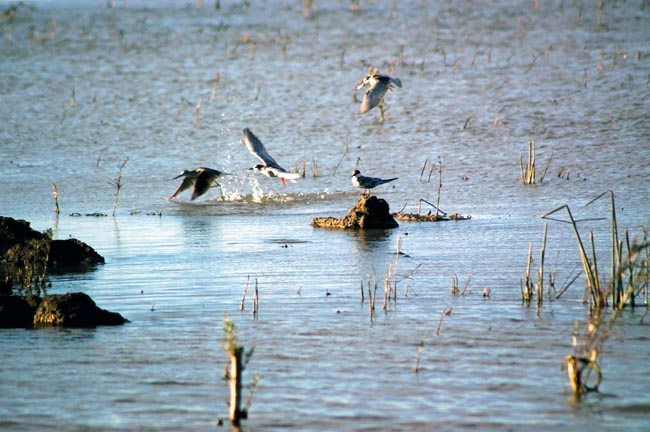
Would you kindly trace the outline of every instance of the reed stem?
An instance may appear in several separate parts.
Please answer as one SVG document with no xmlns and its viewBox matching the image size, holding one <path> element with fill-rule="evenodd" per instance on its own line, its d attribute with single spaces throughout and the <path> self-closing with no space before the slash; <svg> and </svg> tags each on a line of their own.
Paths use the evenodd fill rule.
<svg viewBox="0 0 650 432">
<path fill-rule="evenodd" d="M 239 309 L 240 311 L 244 311 L 245 307 L 245 300 L 247 293 L 249 285 L 249 283 L 250 275 L 247 275 L 247 277 L 243 295 L 240 304 Z"/>
<path fill-rule="evenodd" d="M 540 250 L 540 267 L 538 272 L 537 291 L 537 297 L 538 295 L 537 302 L 538 306 L 540 306 L 542 302 L 543 294 L 543 281 L 544 269 L 545 253 L 547 237 L 548 224 L 546 221 L 544 225 L 544 230 L 542 246 Z"/>
<path fill-rule="evenodd" d="M 112 215 L 115 216 L 119 198 L 119 194 L 121 189 L 123 185 L 122 178 L 123 180 L 123 170 L 127 163 L 129 159 L 128 156 L 122 163 L 119 167 L 118 177 L 112 182 L 115 188 L 114 203 L 113 211 Z"/>
<path fill-rule="evenodd" d="M 255 283 L 255 287 L 253 299 L 253 314 L 254 318 L 257 318 L 258 312 L 259 303 L 258 288 L 258 282 L 256 277 Z"/>
<path fill-rule="evenodd" d="M 58 215 L 60 213 L 60 209 L 58 199 L 58 192 L 56 183 L 53 182 L 52 185 L 53 196 L 55 203 L 55 213 Z"/>
</svg>

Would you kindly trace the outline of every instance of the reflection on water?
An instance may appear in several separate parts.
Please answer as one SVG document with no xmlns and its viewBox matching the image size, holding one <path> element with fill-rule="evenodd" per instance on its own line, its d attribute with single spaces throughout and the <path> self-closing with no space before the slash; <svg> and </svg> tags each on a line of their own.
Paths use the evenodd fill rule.
<svg viewBox="0 0 650 432">
<path fill-rule="evenodd" d="M 225 356 L 220 347 L 224 313 L 234 320 L 241 342 L 256 349 L 245 376 L 261 375 L 246 426 L 259 430 L 530 430 L 645 430 L 648 421 L 647 332 L 638 312 L 625 312 L 605 346 L 602 395 L 577 406 L 566 404 L 568 383 L 559 367 L 570 348 L 575 320 L 584 320 L 582 277 L 558 300 L 546 300 L 540 313 L 520 305 L 520 286 L 531 241 L 537 252 L 544 225 L 538 216 L 567 202 L 586 231 L 592 228 L 601 263 L 608 263 L 609 222 L 607 205 L 580 206 L 605 189 L 615 191 L 618 223 L 633 235 L 649 222 L 650 174 L 647 114 L 650 18 L 642 3 L 372 1 L 353 11 L 346 2 L 315 2 L 310 17 L 303 16 L 304 3 L 247 2 L 191 3 L 137 1 L 101 3 L 44 1 L 20 7 L 15 18 L 2 18 L 0 76 L 0 170 L 0 214 L 30 220 L 39 231 L 52 227 L 55 238 L 75 237 L 92 245 L 107 261 L 90 273 L 53 276 L 51 292 L 85 291 L 103 308 L 120 312 L 132 322 L 120 328 L 0 330 L 3 366 L 0 373 L 0 430 L 207 430 L 226 412 L 227 389 L 220 377 Z M 356 166 L 368 175 L 400 178 L 377 192 L 396 209 L 414 213 L 421 198 L 473 219 L 431 224 L 403 223 L 394 231 L 339 232 L 311 228 L 313 217 L 343 216 L 359 197 L 348 176 Z M 353 88 L 371 65 L 402 80 L 403 87 L 386 98 L 386 122 L 381 124 L 376 109 L 359 116 Z M 255 161 L 239 141 L 244 126 L 259 132 L 280 164 L 305 176 L 286 186 L 248 170 Z M 227 199 L 214 190 L 196 200 L 166 201 L 178 185 L 175 174 L 201 165 L 232 173 L 219 179 Z M 557 222 L 549 224 L 548 252 L 560 285 L 580 265 L 571 228 Z M 367 296 L 361 301 L 360 285 L 377 275 L 379 297 L 383 297 L 383 280 L 400 240 L 397 300 L 370 313 Z M 519 159 L 535 139 L 538 169 L 548 169 L 542 182 L 525 188 L 519 180 Z M 69 214 L 111 213 L 119 164 L 128 156 L 116 217 L 73 217 Z M 260 311 L 253 320 L 250 290 L 240 311 L 246 281 L 259 289 Z M 453 276 L 468 287 L 463 296 L 449 294 Z M 52 182 L 57 182 L 61 214 L 53 215 Z M 436 170 L 427 181 L 430 164 L 443 164 L 440 189 Z M 420 344 L 422 348 L 418 375 L 412 371 Z"/>
<path fill-rule="evenodd" d="M 372 252 L 379 248 L 385 248 L 388 241 L 394 233 L 392 230 L 361 230 L 359 231 L 346 231 L 346 233 L 352 241 L 353 245 L 355 246 L 353 250 L 356 253 L 365 253 Z"/>
</svg>

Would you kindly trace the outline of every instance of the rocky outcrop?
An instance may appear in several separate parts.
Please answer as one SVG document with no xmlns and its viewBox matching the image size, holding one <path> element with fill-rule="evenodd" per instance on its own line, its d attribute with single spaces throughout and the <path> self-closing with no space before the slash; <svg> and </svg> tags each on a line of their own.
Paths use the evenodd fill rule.
<svg viewBox="0 0 650 432">
<path fill-rule="evenodd" d="M 0 328 L 26 328 L 33 327 L 34 316 L 37 308 L 41 300 L 39 297 L 32 297 L 12 295 L 2 295 L 0 298 Z"/>
<path fill-rule="evenodd" d="M 92 299 L 83 292 L 57 295 L 46 295 L 36 310 L 33 319 L 33 323 L 34 327 L 51 326 L 84 327 L 93 327 L 103 325 L 120 325 L 129 322 L 118 313 L 107 311 L 98 307 Z"/>
<path fill-rule="evenodd" d="M 46 236 L 41 239 L 32 239 L 16 243 L 5 252 L 1 259 L 1 264 L 9 266 L 19 266 L 26 262 L 31 263 L 42 263 L 47 262 L 48 271 L 55 273 L 62 273 L 76 271 L 85 271 L 99 264 L 104 264 L 104 258 L 100 255 L 91 247 L 78 239 L 51 240 Z"/>
<path fill-rule="evenodd" d="M 0 216 L 0 267 L 10 268 L 23 266 L 26 262 L 32 264 L 41 265 L 47 263 L 47 271 L 55 273 L 61 273 L 73 271 L 85 271 L 94 266 L 105 262 L 104 258 L 88 245 L 76 239 L 53 240 L 46 234 L 40 233 L 32 229 L 29 222 Z"/>
<path fill-rule="evenodd" d="M 50 254 L 48 264 L 52 272 L 65 272 L 83 270 L 105 263 L 105 259 L 100 255 L 91 247 L 85 243 L 76 239 L 72 238 L 63 240 L 53 240 L 51 243 Z"/>
<path fill-rule="evenodd" d="M 76 327 L 93 327 L 105 325 L 121 325 L 129 321 L 118 313 L 112 312 L 99 308 L 91 298 L 83 292 L 48 295 L 43 298 L 32 296 L 4 295 L 0 297 L 0 328 L 27 328 L 53 326 Z"/>
<path fill-rule="evenodd" d="M 366 197 L 362 196 L 353 208 L 343 217 L 338 219 L 333 217 L 315 218 L 312 221 L 312 226 L 321 228 L 340 229 L 386 229 L 397 228 L 399 225 L 389 211 L 389 205 L 386 201 L 375 196 Z"/>
<path fill-rule="evenodd" d="M 0 216 L 0 256 L 2 256 L 13 246 L 19 243 L 31 240 L 41 240 L 45 237 L 45 234 L 35 231 L 30 227 L 30 223 L 24 220 L 18 220 L 8 217 Z"/>
<path fill-rule="evenodd" d="M 48 273 L 61 273 L 75 271 L 84 271 L 104 262 L 104 258 L 91 247 L 77 239 L 52 240 L 48 234 L 37 232 L 31 228 L 29 222 L 0 216 L 0 328 L 55 326 L 92 327 L 102 325 L 118 325 L 128 321 L 119 314 L 104 310 L 98 307 L 90 297 L 83 293 L 76 293 L 40 296 L 45 294 Z M 13 289 L 20 295 L 14 295 Z"/>
</svg>

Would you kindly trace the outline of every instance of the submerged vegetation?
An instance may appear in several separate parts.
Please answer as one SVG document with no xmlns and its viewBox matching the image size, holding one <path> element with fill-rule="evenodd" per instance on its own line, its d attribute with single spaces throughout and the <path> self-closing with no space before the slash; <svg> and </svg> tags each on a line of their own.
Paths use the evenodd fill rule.
<svg viewBox="0 0 650 432">
<path fill-rule="evenodd" d="M 611 240 L 610 245 L 610 270 L 608 280 L 599 269 L 593 231 L 588 231 L 589 247 L 585 247 L 582 234 L 578 226 L 581 221 L 574 218 L 570 207 L 566 204 L 544 214 L 542 218 L 569 224 L 575 237 L 585 279 L 585 288 L 583 300 L 587 306 L 587 315 L 583 327 L 576 321 L 573 337 L 573 353 L 566 356 L 565 365 L 574 400 L 578 400 L 588 392 L 597 391 L 603 377 L 599 356 L 614 324 L 619 314 L 626 308 L 634 309 L 637 304 L 636 298 L 643 294 L 644 306 L 648 307 L 648 292 L 650 263 L 649 256 L 650 244 L 644 229 L 642 239 L 630 241 L 628 230 L 624 231 L 624 241 L 619 239 L 614 192 L 606 191 L 588 202 L 585 207 L 604 197 L 608 197 L 610 201 Z M 531 303 L 533 296 L 537 297 L 538 314 L 542 304 L 544 285 L 544 269 L 548 224 L 545 223 L 542 245 L 540 252 L 539 267 L 536 277 L 531 276 L 532 250 L 532 242 L 529 247 L 525 276 L 522 282 L 522 301 L 527 305 Z M 555 284 L 555 271 L 549 273 L 549 300 Z M 575 282 L 579 275 L 575 275 L 557 295 L 557 299 Z M 551 216 L 565 210 L 568 220 L 552 218 Z"/>
<path fill-rule="evenodd" d="M 535 141 L 530 140 L 528 144 L 528 155 L 525 167 L 523 157 L 520 157 L 520 175 L 522 183 L 526 185 L 536 184 L 537 182 L 541 183 L 543 182 L 551 162 L 553 154 L 551 150 L 551 155 L 548 160 L 545 168 L 538 181 L 536 175 L 536 152 Z"/>
<path fill-rule="evenodd" d="M 440 209 L 440 203 L 443 185 L 442 180 L 443 166 L 442 159 L 438 156 L 438 163 L 430 165 L 427 178 L 426 183 L 431 183 L 431 177 L 435 170 L 438 174 L 437 193 L 436 205 L 423 198 L 418 199 L 418 209 L 417 213 L 405 213 L 402 211 L 396 212 L 393 216 L 399 220 L 413 222 L 432 222 L 454 220 L 466 220 L 471 219 L 471 216 L 464 216 L 457 213 L 449 214 Z M 426 213 L 422 215 L 422 202 L 435 209 L 435 214 L 430 210 Z M 420 174 L 420 182 L 423 182 L 423 176 L 427 166 L 428 160 L 427 158 L 422 167 Z"/>
<path fill-rule="evenodd" d="M 3 270 L 6 285 L 10 287 L 15 286 L 17 295 L 29 298 L 38 298 L 46 295 L 49 284 L 48 277 L 48 262 L 50 258 L 50 252 L 52 241 L 50 232 L 40 239 L 33 239 L 26 242 L 21 245 L 22 249 L 18 251 L 16 256 L 8 262 L 0 263 L 0 270 Z M 14 255 L 10 250 L 9 254 Z"/>
<path fill-rule="evenodd" d="M 112 215 L 115 216 L 119 198 L 120 191 L 123 186 L 123 171 L 129 159 L 127 156 L 119 166 L 118 176 L 112 181 L 112 185 L 113 185 L 115 189 L 114 200 L 113 210 Z"/>
</svg>

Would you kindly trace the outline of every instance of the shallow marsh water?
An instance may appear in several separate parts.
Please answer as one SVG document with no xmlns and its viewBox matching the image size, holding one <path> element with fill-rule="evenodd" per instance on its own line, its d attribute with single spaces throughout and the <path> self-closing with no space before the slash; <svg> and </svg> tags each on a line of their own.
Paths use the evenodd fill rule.
<svg viewBox="0 0 650 432">
<path fill-rule="evenodd" d="M 538 252 L 544 223 L 540 215 L 567 202 L 577 218 L 608 217 L 608 203 L 579 207 L 604 190 L 615 191 L 619 226 L 635 235 L 649 223 L 650 169 L 649 75 L 650 71 L 650 8 L 642 2 L 538 2 L 423 2 L 362 1 L 359 12 L 350 10 L 350 2 L 316 2 L 310 18 L 303 15 L 303 2 L 221 2 L 223 8 L 186 2 L 35 2 L 19 9 L 16 18 L 1 20 L 0 101 L 0 214 L 29 220 L 38 230 L 52 229 L 56 238 L 77 237 L 106 257 L 106 264 L 87 274 L 52 276 L 52 292 L 85 291 L 102 307 L 122 314 L 132 322 L 118 328 L 1 330 L 0 428 L 10 430 L 216 430 L 215 419 L 227 415 L 227 384 L 220 379 L 226 358 L 220 346 L 224 313 L 234 321 L 240 342 L 256 348 L 245 377 L 260 376 L 245 430 L 646 430 L 650 418 L 648 325 L 641 323 L 643 309 L 623 314 L 604 348 L 602 393 L 579 404 L 568 404 L 568 383 L 561 365 L 570 348 L 574 321 L 585 319 L 582 277 L 557 301 L 546 300 L 540 312 L 521 306 L 519 289 L 530 241 Z M 437 170 L 430 182 L 419 180 L 424 162 L 435 163 L 443 161 L 441 209 L 473 217 L 466 222 L 402 223 L 393 231 L 339 232 L 313 229 L 309 222 L 317 216 L 342 216 L 358 197 L 348 178 L 357 163 L 366 174 L 401 179 L 375 191 L 396 209 L 416 212 L 419 198 L 437 199 Z M 306 178 L 285 186 L 246 170 L 256 162 L 238 141 L 243 127 L 251 127 L 281 164 L 292 169 L 306 160 Z M 387 120 L 381 125 L 376 109 L 360 117 L 353 87 L 371 65 L 400 78 L 405 85 L 386 96 Z M 179 184 L 171 177 L 195 166 L 210 166 L 233 174 L 223 179 L 225 203 L 215 189 L 192 203 L 186 194 L 177 203 L 164 200 Z M 360 302 L 360 285 L 375 274 L 381 282 L 400 241 L 398 302 L 370 319 L 367 300 Z M 550 221 L 547 265 L 556 266 L 559 285 L 580 265 L 573 234 L 565 224 Z M 519 156 L 526 154 L 528 140 L 536 141 L 538 177 L 553 154 L 544 182 L 524 187 L 519 180 Z M 590 220 L 580 226 L 594 231 L 603 268 L 608 265 L 609 220 Z M 120 163 L 128 157 L 115 218 L 70 215 L 113 211 L 113 185 Z M 254 320 L 250 289 L 244 313 L 239 308 L 246 281 L 259 287 L 260 312 Z M 52 181 L 59 187 L 61 216 L 53 215 Z M 461 297 L 449 294 L 453 274 L 467 290 Z M 412 372 L 420 341 L 424 342 L 418 375 Z M 442 311 L 452 310 L 436 333 Z"/>
</svg>

